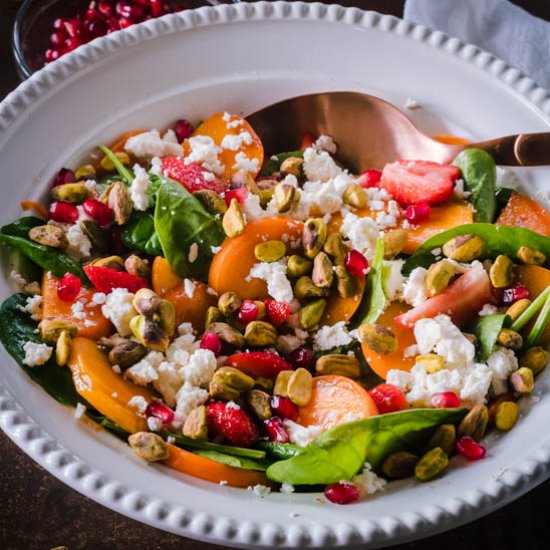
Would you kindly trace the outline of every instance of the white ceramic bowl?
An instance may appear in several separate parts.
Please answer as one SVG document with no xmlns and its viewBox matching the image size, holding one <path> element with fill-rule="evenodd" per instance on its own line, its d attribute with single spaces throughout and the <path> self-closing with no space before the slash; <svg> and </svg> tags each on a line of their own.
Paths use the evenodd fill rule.
<svg viewBox="0 0 550 550">
<path fill-rule="evenodd" d="M 185 12 L 136 26 L 83 47 L 31 77 L 0 105 L 0 165 L 2 169 L 0 220 L 3 224 L 19 215 L 19 201 L 40 196 L 60 165 L 74 165 L 98 143 L 110 141 L 126 129 L 161 127 L 182 116 L 196 120 L 220 109 L 247 113 L 273 101 L 303 93 L 330 90 L 358 90 L 383 97 L 400 106 L 411 96 L 424 106 L 410 115 L 428 132 L 457 132 L 481 139 L 524 131 L 549 130 L 550 99 L 546 92 L 501 61 L 459 41 L 389 16 L 321 4 L 263 2 Z M 29 455 L 65 483 L 102 504 L 147 524 L 189 537 L 241 547 L 313 547 L 367 544 L 373 547 L 418 538 L 465 523 L 511 501 L 549 476 L 550 435 L 544 428 L 550 415 L 548 372 L 539 383 L 542 398 L 506 437 L 493 439 L 486 460 L 453 468 L 441 479 L 422 485 L 409 481 L 391 484 L 386 492 L 356 505 L 342 507 L 318 503 L 316 494 L 274 494 L 262 499 L 247 491 L 218 486 L 138 461 L 124 444 L 105 433 L 99 433 L 74 420 L 72 411 L 64 408 L 35 386 L 3 351 L 0 369 L 0 426 Z M 549 169 L 523 170 L 529 190 L 537 190 L 549 176 Z M 1 295 L 6 298 L 11 289 L 1 280 Z"/>
</svg>

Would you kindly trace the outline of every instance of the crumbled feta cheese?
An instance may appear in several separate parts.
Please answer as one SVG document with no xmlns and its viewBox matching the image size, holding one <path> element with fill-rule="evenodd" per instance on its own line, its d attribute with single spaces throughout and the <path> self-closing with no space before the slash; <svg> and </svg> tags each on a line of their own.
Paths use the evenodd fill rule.
<svg viewBox="0 0 550 550">
<path fill-rule="evenodd" d="M 491 384 L 493 374 L 487 365 L 477 363 L 466 370 L 463 374 L 463 378 L 459 395 L 461 400 L 475 404 L 484 403 Z"/>
<path fill-rule="evenodd" d="M 230 150 L 237 151 L 243 147 L 243 145 L 252 145 L 253 139 L 250 133 L 246 131 L 244 131 L 238 134 L 226 134 L 223 138 L 221 144 L 221 148 Z"/>
<path fill-rule="evenodd" d="M 78 420 L 82 418 L 86 411 L 86 406 L 79 402 L 76 406 L 74 413 L 74 418 Z"/>
<path fill-rule="evenodd" d="M 199 135 L 189 138 L 187 141 L 191 151 L 184 161 L 188 164 L 194 162 L 198 163 L 205 169 L 217 175 L 220 175 L 224 172 L 225 168 L 220 162 L 218 156 L 222 150 L 218 147 L 210 136 Z"/>
<path fill-rule="evenodd" d="M 478 313 L 479 316 L 493 315 L 498 313 L 498 307 L 494 306 L 493 304 L 487 303 L 488 304 L 484 304 L 482 308 Z"/>
<path fill-rule="evenodd" d="M 471 194 L 471 193 L 465 190 L 465 184 L 464 179 L 460 178 L 456 180 L 453 192 L 454 197 L 461 200 L 466 200 Z"/>
<path fill-rule="evenodd" d="M 93 294 L 92 299 L 89 303 L 88 305 L 91 306 L 95 306 L 104 304 L 106 300 L 106 294 L 101 292 L 97 292 Z"/>
<path fill-rule="evenodd" d="M 158 379 L 157 368 L 163 359 L 162 353 L 155 351 L 151 351 L 144 357 L 125 371 L 125 376 L 138 385 L 144 386 Z"/>
<path fill-rule="evenodd" d="M 70 226 L 66 232 L 67 240 L 68 238 L 69 245 L 66 249 L 66 253 L 72 260 L 79 261 L 88 258 L 91 252 L 92 244 L 89 239 L 82 231 L 79 224 L 75 224 Z"/>
<path fill-rule="evenodd" d="M 294 486 L 288 483 L 283 483 L 280 488 L 280 492 L 288 494 L 296 492 Z"/>
<path fill-rule="evenodd" d="M 138 314 L 131 303 L 135 295 L 122 288 L 117 288 L 105 297 L 105 303 L 102 307 L 102 314 L 111 321 L 116 328 L 118 333 L 122 336 L 127 336 L 131 334 L 130 325 L 131 319 Z"/>
<path fill-rule="evenodd" d="M 192 410 L 204 404 L 209 397 L 208 391 L 194 386 L 186 382 L 179 390 L 176 396 L 176 400 L 175 419 L 172 425 L 177 428 L 182 425 Z"/>
<path fill-rule="evenodd" d="M 86 314 L 84 310 L 84 304 L 80 302 L 76 302 L 72 304 L 71 309 L 73 317 L 77 319 L 82 320 L 86 318 Z"/>
<path fill-rule="evenodd" d="M 404 285 L 402 293 L 403 300 L 410 305 L 416 307 L 420 305 L 428 298 L 425 286 L 425 282 L 427 271 L 424 267 L 416 267 L 410 274 Z"/>
<path fill-rule="evenodd" d="M 186 383 L 196 386 L 205 386 L 211 381 L 217 366 L 216 357 L 212 351 L 205 349 L 197 349 L 190 357 L 188 363 L 179 371 Z"/>
<path fill-rule="evenodd" d="M 23 276 L 19 273 L 14 270 L 12 270 L 9 275 L 9 279 L 12 284 L 19 290 L 22 290 L 23 288 L 27 283 L 27 282 Z"/>
<path fill-rule="evenodd" d="M 247 491 L 248 490 L 252 492 L 257 496 L 261 498 L 263 498 L 271 493 L 271 489 L 272 488 L 258 484 L 256 485 L 247 487 Z"/>
<path fill-rule="evenodd" d="M 402 274 L 402 268 L 405 260 L 387 260 L 383 261 L 383 265 L 386 271 L 387 275 L 383 280 L 384 288 L 387 297 L 390 302 L 394 301 L 400 298 L 404 289 L 404 277 Z"/>
<path fill-rule="evenodd" d="M 413 357 L 419 354 L 418 351 L 418 345 L 417 347 L 416 343 L 405 348 L 403 352 L 403 357 L 408 358 Z"/>
<path fill-rule="evenodd" d="M 269 263 L 265 262 L 256 263 L 252 268 L 249 277 L 264 280 L 267 284 L 268 294 L 274 299 L 278 301 L 289 302 L 293 299 L 293 293 L 291 284 L 286 275 L 286 261 L 283 259 L 277 262 L 273 262 Z"/>
<path fill-rule="evenodd" d="M 283 424 L 289 436 L 290 442 L 301 447 L 305 447 L 319 436 L 323 431 L 323 427 L 314 425 L 307 427 L 305 427 L 289 419 L 284 419 Z"/>
<path fill-rule="evenodd" d="M 113 371 L 114 372 L 117 374 L 121 374 L 122 371 L 119 365 L 114 365 L 111 367 Z"/>
<path fill-rule="evenodd" d="M 372 470 L 370 463 L 366 462 L 361 473 L 355 476 L 352 481 L 360 490 L 361 493 L 369 495 L 384 490 L 387 484 L 386 480 L 376 475 Z"/>
<path fill-rule="evenodd" d="M 198 256 L 199 250 L 198 244 L 195 242 L 193 243 L 192 243 L 189 249 L 188 258 L 189 263 L 193 263 L 197 260 Z"/>
<path fill-rule="evenodd" d="M 153 157 L 151 160 L 150 173 L 159 176 L 163 174 L 162 167 L 162 159 L 158 157 Z"/>
<path fill-rule="evenodd" d="M 362 253 L 369 261 L 373 259 L 377 241 L 380 235 L 378 227 L 375 221 L 368 217 L 360 218 L 354 214 L 348 213 L 343 220 L 340 231 L 344 237 L 350 240 L 352 248 Z"/>
<path fill-rule="evenodd" d="M 504 348 L 499 348 L 491 353 L 487 360 L 487 364 L 492 373 L 492 386 L 495 394 L 499 395 L 506 392 L 508 388 L 507 383 L 509 375 L 513 372 L 518 369 L 518 361 L 512 350 Z"/>
<path fill-rule="evenodd" d="M 147 418 L 147 425 L 149 430 L 155 432 L 162 430 L 163 426 L 163 425 L 162 421 L 158 418 L 151 416 Z"/>
<path fill-rule="evenodd" d="M 185 295 L 189 298 L 193 298 L 194 293 L 196 288 L 196 285 L 192 280 L 185 278 L 183 282 Z"/>
<path fill-rule="evenodd" d="M 214 254 L 216 254 L 221 251 L 221 246 L 211 246 L 211 252 Z"/>
<path fill-rule="evenodd" d="M 318 151 L 312 147 L 306 149 L 304 152 L 304 162 L 303 167 L 305 175 L 309 181 L 327 182 L 328 180 L 336 178 L 342 171 L 342 170 L 334 161 L 328 152 L 324 151 Z"/>
<path fill-rule="evenodd" d="M 220 486 L 224 486 L 228 485 L 228 481 L 226 480 L 220 480 L 219 483 Z"/>
<path fill-rule="evenodd" d="M 19 310 L 30 315 L 32 320 L 39 321 L 42 316 L 42 304 L 43 300 L 41 295 L 35 295 L 27 298 L 24 306 L 17 306 Z"/>
<path fill-rule="evenodd" d="M 335 154 L 337 151 L 337 147 L 331 136 L 322 135 L 314 142 L 314 147 L 319 151 L 326 151 L 331 154 Z"/>
<path fill-rule="evenodd" d="M 128 402 L 128 406 L 134 408 L 141 414 L 145 413 L 146 409 L 147 409 L 148 403 L 146 399 L 143 396 L 139 395 L 134 395 Z"/>
<path fill-rule="evenodd" d="M 125 151 L 140 159 L 148 160 L 154 157 L 175 156 L 183 156 L 183 150 L 181 146 L 177 141 L 173 132 L 169 130 L 162 138 L 158 130 L 154 129 L 131 137 L 127 140 L 124 147 Z"/>
<path fill-rule="evenodd" d="M 238 404 L 231 400 L 227 402 L 226 407 L 235 410 L 240 410 L 241 408 Z"/>
<path fill-rule="evenodd" d="M 29 341 L 22 346 L 25 353 L 23 364 L 32 367 L 42 365 L 49 360 L 53 352 L 53 348 L 42 343 L 37 343 Z"/>
<path fill-rule="evenodd" d="M 130 196 L 135 209 L 141 211 L 145 211 L 150 206 L 151 198 L 149 193 L 149 189 L 151 184 L 147 171 L 138 164 L 135 164 L 133 168 L 135 176 L 130 186 Z"/>
<path fill-rule="evenodd" d="M 174 444 L 176 442 L 176 438 L 172 436 L 168 436 L 166 440 L 167 443 L 170 444 Z"/>
<path fill-rule="evenodd" d="M 413 110 L 417 109 L 421 107 L 420 103 L 416 100 L 411 98 L 407 98 L 405 104 L 405 108 L 409 110 Z"/>
<path fill-rule="evenodd" d="M 241 171 L 257 173 L 260 167 L 259 164 L 259 160 L 256 158 L 250 159 L 245 153 L 241 151 L 235 157 L 235 162 L 233 166 L 233 169 Z"/>
<path fill-rule="evenodd" d="M 315 333 L 313 346 L 314 350 L 329 350 L 333 348 L 350 344 L 353 340 L 346 328 L 344 320 L 330 326 L 323 326 Z"/>
</svg>

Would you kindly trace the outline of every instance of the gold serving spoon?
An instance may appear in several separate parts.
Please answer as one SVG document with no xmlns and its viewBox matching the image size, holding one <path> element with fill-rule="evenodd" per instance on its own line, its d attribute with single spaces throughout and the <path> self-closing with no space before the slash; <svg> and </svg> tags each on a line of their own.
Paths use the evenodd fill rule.
<svg viewBox="0 0 550 550">
<path fill-rule="evenodd" d="M 318 136 L 324 134 L 332 137 L 339 147 L 338 160 L 358 173 L 369 168 L 382 168 L 384 164 L 399 158 L 429 160 L 444 163 L 451 162 L 461 150 L 467 147 L 475 147 L 483 149 L 490 153 L 499 165 L 523 166 L 550 165 L 550 132 L 513 135 L 465 145 L 451 145 L 438 142 L 418 130 L 410 120 L 392 104 L 374 96 L 353 92 L 328 92 L 300 96 L 288 99 L 259 110 L 246 118 L 259 135 L 268 154 L 299 149 L 303 135 L 309 133 Z"/>
</svg>

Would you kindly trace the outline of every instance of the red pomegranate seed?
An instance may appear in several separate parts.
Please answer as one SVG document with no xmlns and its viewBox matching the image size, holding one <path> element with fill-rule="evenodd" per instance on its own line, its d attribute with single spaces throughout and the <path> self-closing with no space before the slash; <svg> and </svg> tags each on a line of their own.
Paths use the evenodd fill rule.
<svg viewBox="0 0 550 550">
<path fill-rule="evenodd" d="M 289 354 L 286 359 L 295 369 L 302 368 L 308 369 L 312 366 L 314 358 L 314 354 L 312 350 L 308 348 L 304 347 L 300 347 Z"/>
<path fill-rule="evenodd" d="M 365 171 L 359 176 L 358 180 L 360 184 L 363 188 L 369 188 L 376 187 L 380 181 L 383 173 L 379 170 L 374 169 L 370 169 Z"/>
<path fill-rule="evenodd" d="M 224 193 L 224 199 L 227 205 L 230 206 L 231 200 L 235 198 L 240 203 L 238 204 L 243 205 L 249 193 L 245 187 L 240 187 L 242 188 L 230 189 Z"/>
<path fill-rule="evenodd" d="M 87 23 L 100 19 L 104 16 L 100 13 L 96 7 L 92 8 L 89 7 L 84 13 L 84 22 Z"/>
<path fill-rule="evenodd" d="M 405 212 L 405 216 L 408 221 L 413 224 L 418 224 L 429 219 L 431 215 L 431 206 L 427 203 L 420 203 L 418 204 L 408 205 Z"/>
<path fill-rule="evenodd" d="M 436 408 L 455 408 L 460 407 L 461 401 L 458 395 L 455 392 L 449 391 L 447 392 L 441 392 L 433 394 L 431 398 L 432 405 Z"/>
<path fill-rule="evenodd" d="M 118 19 L 114 16 L 111 17 L 109 17 L 108 21 L 109 31 L 107 32 L 113 32 L 121 29 L 120 24 Z"/>
<path fill-rule="evenodd" d="M 64 23 L 66 21 L 62 18 L 58 18 L 54 20 L 53 24 L 53 28 L 57 30 L 64 30 Z"/>
<path fill-rule="evenodd" d="M 505 288 L 502 292 L 502 303 L 505 305 L 509 305 L 514 303 L 522 299 L 529 298 L 530 294 L 528 288 L 524 284 L 518 283 Z"/>
<path fill-rule="evenodd" d="M 111 243 L 113 247 L 113 251 L 118 254 L 121 254 L 126 250 L 122 238 L 122 234 L 120 226 L 114 226 L 111 230 Z"/>
<path fill-rule="evenodd" d="M 113 212 L 111 208 L 107 205 L 95 199 L 87 199 L 83 204 L 83 208 L 85 213 L 97 223 L 101 226 L 105 226 L 109 225 L 112 221 L 113 217 Z"/>
<path fill-rule="evenodd" d="M 76 179 L 74 172 L 71 170 L 66 168 L 62 168 L 58 173 L 55 178 L 53 184 L 55 186 L 60 185 L 66 183 L 74 183 Z"/>
<path fill-rule="evenodd" d="M 77 208 L 72 204 L 66 201 L 56 201 L 51 204 L 49 210 L 51 219 L 60 223 L 75 223 L 79 216 Z"/>
<path fill-rule="evenodd" d="M 81 23 L 78 19 L 74 18 L 66 19 L 65 18 L 63 28 L 64 26 L 65 31 L 69 37 L 77 37 L 79 31 L 81 27 Z"/>
<path fill-rule="evenodd" d="M 359 500 L 360 494 L 358 487 L 350 482 L 339 482 L 337 483 L 333 483 L 327 486 L 324 491 L 325 497 L 332 503 L 343 505 L 355 502 Z"/>
<path fill-rule="evenodd" d="M 150 3 L 151 13 L 153 17 L 157 17 L 163 15 L 165 12 L 165 6 L 163 0 L 150 0 Z"/>
<path fill-rule="evenodd" d="M 474 461 L 479 460 L 485 457 L 486 451 L 485 447 L 477 442 L 471 437 L 467 436 L 463 436 L 456 441 L 455 446 L 458 453 L 464 457 L 469 461 Z"/>
<path fill-rule="evenodd" d="M 99 19 L 93 21 L 89 23 L 87 28 L 91 39 L 106 35 L 109 28 L 107 23 L 104 19 Z"/>
<path fill-rule="evenodd" d="M 281 418 L 277 417 L 272 417 L 264 421 L 264 423 L 268 436 L 269 440 L 278 443 L 289 443 L 289 436 L 284 427 Z"/>
<path fill-rule="evenodd" d="M 147 418 L 151 417 L 155 417 L 161 421 L 163 425 L 168 425 L 173 421 L 175 416 L 173 411 L 166 405 L 163 402 L 156 400 L 149 402 L 145 412 Z"/>
<path fill-rule="evenodd" d="M 257 304 L 252 300 L 246 300 L 243 301 L 241 306 L 237 314 L 237 320 L 243 324 L 247 324 L 255 320 L 258 316 L 259 312 L 259 308 Z"/>
<path fill-rule="evenodd" d="M 56 48 L 50 48 L 46 50 L 44 58 L 46 63 L 50 63 L 58 59 L 62 56 L 62 54 L 60 50 Z"/>
<path fill-rule="evenodd" d="M 116 13 L 120 16 L 129 20 L 133 22 L 136 22 L 144 17 L 145 13 L 142 7 L 138 5 L 127 2 L 118 2 L 116 5 Z"/>
<path fill-rule="evenodd" d="M 368 273 L 369 269 L 369 264 L 367 260 L 363 254 L 356 250 L 352 250 L 346 254 L 344 263 L 347 270 L 351 275 L 358 277 L 363 277 Z"/>
<path fill-rule="evenodd" d="M 98 9 L 102 14 L 106 16 L 110 16 L 113 15 L 114 11 L 114 7 L 113 2 L 108 1 L 104 0 L 100 0 L 98 5 Z"/>
<path fill-rule="evenodd" d="M 65 40 L 67 36 L 64 32 L 60 31 L 56 31 L 50 35 L 50 41 L 53 46 L 59 46 L 63 45 Z"/>
<path fill-rule="evenodd" d="M 68 38 L 65 42 L 65 51 L 68 52 L 72 51 L 83 44 L 84 43 L 81 38 L 75 37 L 70 37 L 72 38 Z"/>
<path fill-rule="evenodd" d="M 82 284 L 79 278 L 73 274 L 67 273 L 64 277 L 59 280 L 57 287 L 57 293 L 59 298 L 63 301 L 71 302 L 74 301 L 79 294 L 82 288 Z"/>
<path fill-rule="evenodd" d="M 176 122 L 175 131 L 177 139 L 180 143 L 192 135 L 193 131 L 193 127 L 190 122 L 184 119 L 181 119 Z"/>
<path fill-rule="evenodd" d="M 206 349 L 212 351 L 217 358 L 220 354 L 222 349 L 222 342 L 218 335 L 211 331 L 206 331 L 203 335 L 200 342 L 200 349 Z"/>
<path fill-rule="evenodd" d="M 296 406 L 288 397 L 277 395 L 273 395 L 271 399 L 271 406 L 273 413 L 280 417 L 289 419 L 295 421 L 298 417 L 298 410 Z"/>
<path fill-rule="evenodd" d="M 129 27 L 133 25 L 136 22 L 128 18 L 120 17 L 119 20 L 118 19 L 120 29 L 124 29 Z"/>
</svg>

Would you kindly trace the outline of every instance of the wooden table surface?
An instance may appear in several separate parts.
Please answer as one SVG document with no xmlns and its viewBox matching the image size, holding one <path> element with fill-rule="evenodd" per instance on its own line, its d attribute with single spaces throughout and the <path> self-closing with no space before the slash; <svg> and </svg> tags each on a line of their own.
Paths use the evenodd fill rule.
<svg viewBox="0 0 550 550">
<path fill-rule="evenodd" d="M 4 434 L 0 432 L 0 550 L 44 550 L 63 545 L 71 549 L 170 550 L 175 549 L 212 550 L 223 547 L 200 543 L 168 534 L 128 519 L 99 505 L 69 488 L 49 474 L 18 449 Z M 513 549 L 530 550 L 550 548 L 550 529 L 547 523 L 547 511 L 550 500 L 550 480 L 515 502 L 488 516 L 463 527 L 418 542 L 397 546 L 395 550 L 452 550 L 478 548 L 493 550 Z M 0 0 L 0 99 L 16 86 L 18 81 L 13 64 L 9 40 L 12 22 L 20 0 Z M 339 3 L 346 5 L 354 5 L 396 15 L 402 15 L 404 0 L 348 0 Z M 517 3 L 536 15 L 550 20 L 550 3 L 542 0 L 516 0 Z"/>
</svg>

